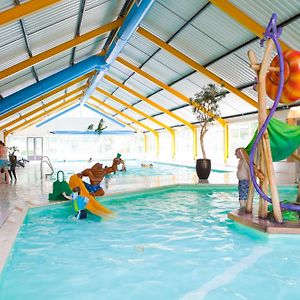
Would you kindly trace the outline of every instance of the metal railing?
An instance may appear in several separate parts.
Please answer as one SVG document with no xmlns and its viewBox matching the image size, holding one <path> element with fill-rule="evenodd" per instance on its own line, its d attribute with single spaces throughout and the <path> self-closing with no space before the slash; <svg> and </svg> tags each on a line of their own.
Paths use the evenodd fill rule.
<svg viewBox="0 0 300 300">
<path fill-rule="evenodd" d="M 52 176 L 54 172 L 54 169 L 52 165 L 48 156 L 43 156 L 41 159 L 40 167 L 41 175 L 41 180 L 43 177 L 43 166 L 44 164 L 48 165 L 51 171 L 51 173 L 47 173 L 45 174 L 45 178 L 47 178 L 47 176 Z"/>
</svg>

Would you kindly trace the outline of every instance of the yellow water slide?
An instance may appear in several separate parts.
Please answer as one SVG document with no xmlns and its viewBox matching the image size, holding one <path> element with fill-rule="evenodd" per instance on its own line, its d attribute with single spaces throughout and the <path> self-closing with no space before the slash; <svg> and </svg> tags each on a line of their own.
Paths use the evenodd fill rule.
<svg viewBox="0 0 300 300">
<path fill-rule="evenodd" d="M 70 177 L 69 184 L 72 190 L 75 187 L 79 187 L 81 192 L 80 191 L 80 195 L 88 198 L 90 200 L 87 204 L 86 209 L 90 211 L 92 213 L 99 216 L 104 216 L 110 214 L 114 213 L 113 212 L 101 204 L 92 196 L 89 193 L 80 177 L 77 176 L 77 174 L 74 174 Z"/>
</svg>

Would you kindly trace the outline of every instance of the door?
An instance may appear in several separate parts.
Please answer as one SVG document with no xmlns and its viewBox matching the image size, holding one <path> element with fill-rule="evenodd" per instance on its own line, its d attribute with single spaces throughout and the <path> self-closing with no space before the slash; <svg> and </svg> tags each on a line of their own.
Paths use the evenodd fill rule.
<svg viewBox="0 0 300 300">
<path fill-rule="evenodd" d="M 43 155 L 43 138 L 41 137 L 28 137 L 27 140 L 27 152 L 28 160 L 41 160 L 41 159 Z"/>
</svg>

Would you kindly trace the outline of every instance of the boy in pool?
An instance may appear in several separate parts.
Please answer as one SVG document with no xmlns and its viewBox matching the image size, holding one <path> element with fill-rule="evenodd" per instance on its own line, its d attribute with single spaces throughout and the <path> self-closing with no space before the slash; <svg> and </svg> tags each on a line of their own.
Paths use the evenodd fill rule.
<svg viewBox="0 0 300 300">
<path fill-rule="evenodd" d="M 122 167 L 119 171 L 120 172 L 126 172 L 127 170 L 125 163 L 125 161 L 123 160 L 121 161 Z"/>
<path fill-rule="evenodd" d="M 148 168 L 153 168 L 153 164 L 148 164 L 150 165 L 146 164 L 143 164 L 142 162 L 141 167 Z"/>
<path fill-rule="evenodd" d="M 239 196 L 240 208 L 245 207 L 248 196 L 249 186 L 250 172 L 248 164 L 243 154 L 243 148 L 238 148 L 234 151 L 236 156 L 239 160 L 237 168 L 237 173 L 236 173 L 238 180 L 238 186 Z"/>
<path fill-rule="evenodd" d="M 63 192 L 63 195 L 65 198 L 73 201 L 73 205 L 76 212 L 77 212 L 75 216 L 77 220 L 78 219 L 82 219 L 87 218 L 87 212 L 85 208 L 89 200 L 87 197 L 80 196 L 80 187 L 75 187 L 73 188 L 73 192 L 70 196 Z"/>
</svg>

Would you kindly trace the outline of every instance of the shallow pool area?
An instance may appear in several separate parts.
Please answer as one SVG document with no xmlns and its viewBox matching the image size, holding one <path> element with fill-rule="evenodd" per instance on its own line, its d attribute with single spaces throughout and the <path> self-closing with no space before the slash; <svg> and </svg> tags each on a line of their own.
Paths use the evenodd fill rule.
<svg viewBox="0 0 300 300">
<path fill-rule="evenodd" d="M 269 236 L 238 225 L 227 218 L 227 213 L 237 207 L 237 188 L 220 186 L 179 185 L 139 192 L 105 197 L 100 201 L 116 213 L 115 217 L 105 220 L 91 215 L 85 220 L 75 221 L 70 203 L 30 209 L 1 275 L 0 282 L 0 299 L 108 299 L 261 299 L 298 299 L 299 290 L 300 253 L 296 250 L 300 241 L 299 236 Z M 283 199 L 294 199 L 297 191 L 293 188 L 284 188 L 279 190 Z"/>
<path fill-rule="evenodd" d="M 111 175 L 112 178 L 117 177 L 122 177 L 131 178 L 137 176 L 137 177 L 158 176 L 166 176 L 175 175 L 179 176 L 194 175 L 196 171 L 195 170 L 195 166 L 183 165 L 179 165 L 168 163 L 148 162 L 141 161 L 135 160 L 126 160 L 126 172 L 121 172 L 119 171 Z M 72 174 L 80 172 L 85 169 L 93 166 L 97 161 L 88 162 L 84 161 L 72 162 L 58 162 L 53 163 L 55 173 L 51 177 L 51 181 L 56 180 L 56 174 L 59 170 L 63 170 L 67 178 L 71 176 Z M 234 173 L 232 170 L 224 169 L 212 169 L 212 173 Z M 111 166 L 112 161 L 104 160 L 99 162 L 103 164 L 103 167 L 107 166 Z M 153 164 L 153 168 L 147 167 L 142 167 L 141 165 L 142 163 L 147 165 L 147 166 L 151 163 Z M 120 171 L 122 166 L 119 166 Z"/>
</svg>

